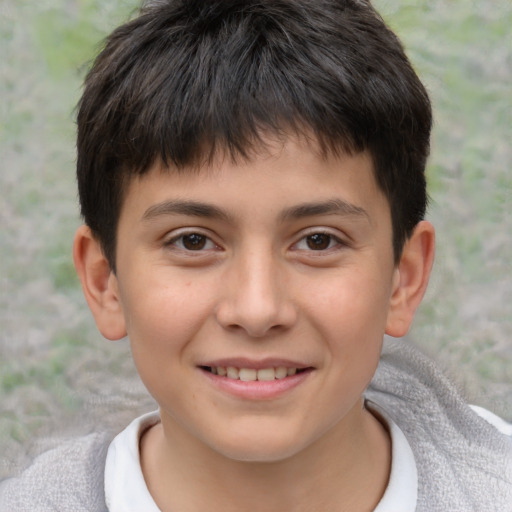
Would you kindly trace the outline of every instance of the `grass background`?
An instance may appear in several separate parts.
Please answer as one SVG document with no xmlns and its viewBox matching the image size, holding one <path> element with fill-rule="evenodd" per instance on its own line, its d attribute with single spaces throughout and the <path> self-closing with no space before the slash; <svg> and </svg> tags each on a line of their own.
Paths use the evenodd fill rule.
<svg viewBox="0 0 512 512">
<path fill-rule="evenodd" d="M 132 416 L 153 406 L 135 374 L 126 342 L 106 342 L 96 331 L 80 291 L 71 260 L 70 250 L 73 233 L 79 223 L 74 176 L 74 111 L 84 75 L 104 36 L 133 12 L 138 2 L 127 0 L 0 0 L 0 277 L 0 478 L 50 443 L 46 436 L 65 431 L 85 432 L 106 424 L 123 425 Z M 431 285 L 411 333 L 411 341 L 433 356 L 457 382 L 469 399 L 512 420 L 512 105 L 510 85 L 512 81 L 512 5 L 509 0 L 380 0 L 373 2 L 402 39 L 414 65 L 430 91 L 435 107 L 435 127 L 428 176 L 432 202 L 429 215 L 438 230 L 438 252 Z"/>
</svg>

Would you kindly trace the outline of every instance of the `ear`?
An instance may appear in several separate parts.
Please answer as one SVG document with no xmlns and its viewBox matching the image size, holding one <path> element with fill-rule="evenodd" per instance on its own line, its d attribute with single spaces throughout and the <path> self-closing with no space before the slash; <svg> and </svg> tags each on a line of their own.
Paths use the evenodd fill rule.
<svg viewBox="0 0 512 512">
<path fill-rule="evenodd" d="M 79 227 L 75 235 L 73 246 L 73 259 L 82 287 L 83 292 L 99 330 L 104 337 L 110 340 L 117 340 L 126 336 L 126 329 L 122 306 L 120 301 L 116 276 L 112 271 L 99 243 L 92 233 L 89 227 L 85 226 Z"/>
<path fill-rule="evenodd" d="M 408 331 L 413 319 L 414 314 L 422 299 L 427 287 L 434 258 L 435 248 L 435 232 L 431 222 L 421 221 L 416 227 L 411 236 L 405 244 L 400 261 L 395 271 L 392 293 L 386 327 L 386 334 L 395 337 L 404 336 Z"/>
</svg>

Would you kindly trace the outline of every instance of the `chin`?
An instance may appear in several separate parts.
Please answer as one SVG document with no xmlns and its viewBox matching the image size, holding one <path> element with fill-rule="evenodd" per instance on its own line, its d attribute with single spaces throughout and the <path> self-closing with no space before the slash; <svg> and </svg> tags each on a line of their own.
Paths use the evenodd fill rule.
<svg viewBox="0 0 512 512">
<path fill-rule="evenodd" d="M 257 435 L 252 436 L 245 434 L 241 436 L 233 435 L 227 440 L 218 443 L 212 448 L 218 453 L 226 458 L 234 461 L 252 463 L 274 463 L 283 461 L 296 455 L 302 451 L 308 444 L 289 435 L 270 436 L 268 429 L 265 436 Z"/>
<path fill-rule="evenodd" d="M 262 448 L 262 447 L 255 448 L 251 446 L 252 447 L 231 447 L 220 454 L 231 460 L 246 463 L 277 463 L 293 457 L 299 451 L 294 447 L 281 447 L 274 449 L 269 449 L 269 447 Z"/>
</svg>

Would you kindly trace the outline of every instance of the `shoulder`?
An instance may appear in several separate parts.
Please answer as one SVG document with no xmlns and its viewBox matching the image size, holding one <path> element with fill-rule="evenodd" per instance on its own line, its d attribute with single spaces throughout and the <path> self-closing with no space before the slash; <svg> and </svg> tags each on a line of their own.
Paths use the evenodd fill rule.
<svg viewBox="0 0 512 512">
<path fill-rule="evenodd" d="M 508 423 L 500 417 L 488 410 L 482 407 L 474 405 L 470 405 L 471 409 L 488 423 L 492 425 L 500 432 L 512 439 L 512 423 Z"/>
<path fill-rule="evenodd" d="M 495 421 L 475 410 L 468 405 L 455 387 L 432 361 L 404 341 L 386 340 L 379 367 L 367 393 L 367 397 L 382 407 L 402 430 L 412 449 L 418 470 L 418 497 L 419 510 L 474 510 L 503 511 L 512 503 L 512 439 L 505 429 L 498 429 Z"/>
<path fill-rule="evenodd" d="M 107 450 L 112 436 L 105 433 L 96 433 L 62 442 L 57 447 L 38 456 L 31 465 L 18 476 L 7 479 L 0 483 L 0 510 L 19 511 L 32 511 L 45 512 L 50 511 L 95 512 L 106 511 L 104 492 L 104 469 Z"/>
</svg>

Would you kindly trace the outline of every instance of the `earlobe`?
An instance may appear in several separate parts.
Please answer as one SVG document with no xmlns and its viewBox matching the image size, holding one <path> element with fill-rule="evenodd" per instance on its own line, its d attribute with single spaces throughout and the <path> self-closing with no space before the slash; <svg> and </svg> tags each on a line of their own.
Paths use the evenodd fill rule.
<svg viewBox="0 0 512 512">
<path fill-rule="evenodd" d="M 422 299 L 427 287 L 434 258 L 435 248 L 435 232 L 431 223 L 427 221 L 421 221 L 416 227 L 413 233 L 404 246 L 400 261 L 395 271 L 392 294 L 386 327 L 386 334 L 395 337 L 404 336 L 408 331 L 413 319 L 414 314 Z"/>
<path fill-rule="evenodd" d="M 84 225 L 79 227 L 75 235 L 73 246 L 73 258 L 76 270 L 81 282 L 83 292 L 101 335 L 110 340 L 117 340 L 127 335 L 122 307 L 120 300 L 116 277 L 112 271 L 99 243 L 91 232 L 90 228 Z"/>
</svg>

